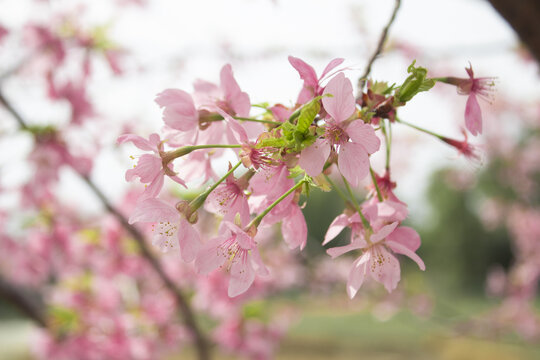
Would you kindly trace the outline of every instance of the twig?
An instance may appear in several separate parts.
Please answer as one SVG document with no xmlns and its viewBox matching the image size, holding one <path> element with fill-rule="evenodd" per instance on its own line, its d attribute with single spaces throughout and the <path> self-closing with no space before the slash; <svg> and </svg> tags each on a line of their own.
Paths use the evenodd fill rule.
<svg viewBox="0 0 540 360">
<path fill-rule="evenodd" d="M 21 129 L 26 130 L 28 129 L 28 126 L 26 122 L 18 112 L 14 109 L 10 103 L 4 96 L 2 92 L 0 90 L 0 103 L 5 107 L 8 112 L 12 114 L 12 115 L 17 121 L 18 122 Z"/>
<path fill-rule="evenodd" d="M 0 297 L 1 297 L 7 300 L 15 306 L 23 313 L 38 324 L 40 327 L 47 328 L 47 324 L 46 317 L 43 311 L 44 307 L 40 298 L 27 289 L 17 286 L 8 282 L 1 277 L 0 278 Z"/>
<path fill-rule="evenodd" d="M 99 199 L 105 207 L 133 237 L 141 250 L 142 255 L 148 262 L 152 268 L 163 282 L 165 286 L 174 296 L 177 302 L 185 324 L 191 331 L 194 338 L 199 360 L 209 360 L 210 356 L 208 342 L 199 328 L 192 311 L 182 291 L 165 272 L 161 264 L 148 247 L 144 237 L 140 231 L 129 223 L 127 219 L 110 203 L 103 193 L 92 181 L 88 176 L 79 172 L 73 168 Z M 28 129 L 27 123 L 3 95 L 0 88 L 0 101 L 12 116 L 16 119 L 23 130 Z"/>
<path fill-rule="evenodd" d="M 379 40 L 377 47 L 375 51 L 372 55 L 367 64 L 363 75 L 359 78 L 358 83 L 358 87 L 359 97 L 361 97 L 362 91 L 369 75 L 371 71 L 371 68 L 376 59 L 381 53 L 383 49 L 385 41 L 386 41 L 390 27 L 394 21 L 397 13 L 399 9 L 401 2 L 400 0 L 396 0 L 394 8 L 391 16 L 387 24 L 383 29 L 381 34 Z"/>
<path fill-rule="evenodd" d="M 137 243 L 141 251 L 143 256 L 148 262 L 164 283 L 167 288 L 173 293 L 179 306 L 186 324 L 192 330 L 200 360 L 206 360 L 210 358 L 206 339 L 205 339 L 196 322 L 192 311 L 182 292 L 165 272 L 161 264 L 148 247 L 143 235 L 133 226 L 129 224 L 127 219 L 114 207 L 110 203 L 102 192 L 87 175 L 79 174 L 81 177 L 97 196 L 106 208 L 121 224 L 133 237 Z"/>
</svg>

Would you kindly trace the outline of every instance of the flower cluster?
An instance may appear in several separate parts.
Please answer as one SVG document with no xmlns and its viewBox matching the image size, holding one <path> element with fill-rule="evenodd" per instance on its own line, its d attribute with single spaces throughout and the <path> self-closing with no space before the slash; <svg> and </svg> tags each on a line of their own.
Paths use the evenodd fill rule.
<svg viewBox="0 0 540 360">
<path fill-rule="evenodd" d="M 177 89 L 167 89 L 157 95 L 156 102 L 163 110 L 163 135 L 152 134 L 148 140 L 132 134 L 121 135 L 119 143 L 130 141 L 138 148 L 150 152 L 139 157 L 137 164 L 125 173 L 127 181 L 137 176 L 147 186 L 130 218 L 131 223 L 144 222 L 153 223 L 154 244 L 164 251 L 178 248 L 184 262 L 193 262 L 196 272 L 205 275 L 219 270 L 229 274 L 228 295 L 234 297 L 247 291 L 256 278 L 268 276 L 273 270 L 268 269 L 259 248 L 258 229 L 280 223 L 283 240 L 292 249 L 304 249 L 307 239 L 307 225 L 301 210 L 300 199 L 314 188 L 335 189 L 344 199 L 347 208 L 330 226 L 323 245 L 327 245 L 344 227 L 350 227 L 352 236 L 348 245 L 327 250 L 332 257 L 351 251 L 359 251 L 359 258 L 352 264 L 347 290 L 352 299 L 368 275 L 382 284 L 389 292 L 396 288 L 400 278 L 400 266 L 395 254 L 403 254 L 415 261 L 423 271 L 426 267 L 416 252 L 420 245 L 420 236 L 411 228 L 401 225 L 407 215 L 407 206 L 392 193 L 395 184 L 390 178 L 391 127 L 397 122 L 410 125 L 400 120 L 396 112 L 419 93 L 431 89 L 439 79 L 428 78 L 426 69 L 410 64 L 408 77 L 400 86 L 368 81 L 367 91 L 355 97 L 351 80 L 346 77 L 342 59 L 333 59 L 318 78 L 313 68 L 300 59 L 290 56 L 289 61 L 304 82 L 295 105 L 289 107 L 282 104 L 256 106 L 263 112 L 253 115 L 249 95 L 241 90 L 229 64 L 221 69 L 219 85 L 201 80 L 195 81 L 193 94 Z M 180 201 L 174 206 L 157 198 L 167 176 L 185 187 L 199 179 L 216 181 L 191 201 Z M 217 215 L 222 221 L 216 236 L 208 239 L 200 235 L 195 226 L 201 209 Z M 213 169 L 213 160 L 223 156 L 232 151 L 239 161 L 222 177 L 218 179 Z M 370 157 L 381 149 L 381 138 L 386 144 L 386 172 L 380 177 L 372 168 Z M 418 128 L 435 136 L 467 156 L 474 157 L 474 147 L 465 141 L 461 142 Z M 358 202 L 353 189 L 361 187 L 369 177 L 372 181 L 372 189 L 362 204 Z M 332 180 L 332 173 L 341 179 L 346 194 Z M 481 83 L 469 88 L 471 93 L 483 93 Z M 463 82 L 459 82 L 461 92 L 465 91 Z"/>
</svg>

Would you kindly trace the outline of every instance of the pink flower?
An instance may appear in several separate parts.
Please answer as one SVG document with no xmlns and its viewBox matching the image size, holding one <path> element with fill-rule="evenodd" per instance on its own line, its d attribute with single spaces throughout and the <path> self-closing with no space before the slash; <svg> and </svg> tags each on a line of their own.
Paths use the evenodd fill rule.
<svg viewBox="0 0 540 360">
<path fill-rule="evenodd" d="M 192 98 L 190 94 L 182 90 L 176 89 L 167 89 L 157 95 L 155 101 L 160 107 L 164 108 L 163 115 L 163 120 L 165 124 L 174 129 L 186 132 L 192 131 L 198 129 L 199 115 Z"/>
<path fill-rule="evenodd" d="M 82 81 L 75 83 L 71 81 L 68 81 L 59 86 L 56 85 L 50 74 L 47 78 L 49 85 L 49 96 L 53 99 L 62 99 L 68 101 L 71 107 L 71 123 L 81 125 L 84 119 L 95 115 L 93 106 L 88 99 L 86 92 L 86 84 Z"/>
<path fill-rule="evenodd" d="M 406 255 L 417 263 L 421 270 L 425 270 L 425 266 L 422 260 L 415 252 L 420 245 L 420 238 L 417 232 L 411 228 L 407 227 L 398 227 L 399 222 L 394 222 L 390 224 L 382 226 L 377 226 L 378 230 L 374 230 L 372 234 L 370 229 L 365 229 L 354 238 L 349 245 L 328 249 L 326 252 L 334 258 L 350 251 L 361 249 L 363 250 L 362 255 L 354 262 L 349 274 L 347 286 L 347 291 L 350 298 L 354 297 L 368 275 L 378 282 L 384 285 L 388 292 L 390 292 L 395 289 L 400 279 L 400 268 L 399 263 L 393 253 Z M 325 239 L 325 243 L 333 239 L 328 236 Z"/>
<path fill-rule="evenodd" d="M 0 24 L 0 45 L 3 41 L 3 40 L 9 33 L 8 29 L 7 29 Z"/>
<path fill-rule="evenodd" d="M 302 80 L 304 80 L 304 84 L 296 102 L 303 105 L 315 97 L 321 95 L 324 89 L 320 84 L 331 70 L 340 65 L 345 60 L 341 58 L 333 59 L 326 67 L 320 77 L 318 79 L 314 69 L 302 60 L 293 56 L 289 56 L 288 59 L 290 63 L 298 72 Z"/>
<path fill-rule="evenodd" d="M 165 175 L 169 177 L 186 188 L 184 181 L 178 177 L 172 168 L 172 164 L 165 162 L 161 155 L 163 154 L 163 143 L 158 134 L 155 133 L 150 135 L 148 140 L 136 135 L 130 134 L 121 135 L 118 139 L 118 143 L 131 142 L 139 149 L 153 152 L 153 154 L 143 154 L 139 159 L 137 165 L 132 169 L 127 170 L 125 175 L 126 181 L 131 181 L 134 177 L 138 177 L 142 183 L 148 184 L 141 198 L 142 199 L 156 197 L 162 189 Z"/>
<path fill-rule="evenodd" d="M 464 140 L 461 141 L 445 137 L 441 137 L 442 141 L 453 147 L 462 155 L 471 160 L 478 161 L 480 160 L 480 155 L 479 155 L 476 147 L 468 142 L 467 133 L 463 130 Z"/>
<path fill-rule="evenodd" d="M 488 101 L 493 90 L 494 82 L 494 78 L 488 77 L 475 78 L 473 72 L 472 65 L 469 64 L 469 68 L 465 68 L 469 76 L 469 79 L 456 78 L 450 77 L 447 82 L 457 86 L 457 90 L 459 94 L 468 95 L 465 111 L 465 123 L 466 127 L 471 133 L 474 136 L 482 133 L 482 116 L 480 107 L 476 96 L 478 96 Z"/>
<path fill-rule="evenodd" d="M 222 182 L 213 192 L 212 191 L 206 200 L 204 206 L 207 211 L 224 215 L 223 221 L 234 222 L 236 214 L 239 214 L 241 223 L 246 224 L 250 221 L 250 212 L 247 197 L 244 191 L 247 186 L 247 183 L 241 179 L 235 179 L 232 173 L 223 184 Z"/>
<path fill-rule="evenodd" d="M 154 198 L 149 198 L 139 202 L 129 219 L 130 224 L 138 222 L 148 222 L 155 223 L 153 226 L 153 237 L 152 244 L 157 247 L 163 252 L 179 248 L 182 259 L 186 262 L 190 262 L 194 260 L 201 246 L 200 237 L 197 231 L 177 209 L 158 199 Z"/>
<path fill-rule="evenodd" d="M 231 65 L 227 64 L 221 69 L 220 76 L 220 87 L 214 84 L 203 80 L 197 80 L 194 85 L 195 91 L 194 95 L 200 106 L 218 107 L 230 115 L 235 115 L 243 117 L 249 116 L 250 107 L 251 107 L 249 95 L 241 90 L 234 77 Z"/>
<path fill-rule="evenodd" d="M 247 291 L 253 282 L 255 278 L 256 273 L 261 276 L 268 276 L 268 271 L 262 261 L 255 241 L 251 236 L 234 224 L 228 221 L 223 221 L 220 230 L 221 235 L 209 241 L 199 252 L 195 261 L 195 267 L 200 274 L 207 274 L 216 269 L 224 266 L 230 272 L 230 276 L 228 292 L 229 297 L 235 297 Z"/>
<path fill-rule="evenodd" d="M 351 82 L 340 72 L 328 83 L 323 94 L 329 94 L 333 96 L 323 98 L 322 102 L 329 117 L 326 121 L 325 131 L 323 137 L 316 140 L 314 144 L 302 151 L 300 155 L 299 164 L 309 176 L 316 176 L 320 174 L 332 149 L 338 152 L 338 167 L 342 175 L 354 186 L 358 186 L 359 182 L 369 173 L 369 155 L 377 151 L 380 146 L 380 141 L 371 126 L 360 121 L 347 122 L 349 118 L 354 114 L 356 109 Z"/>
<path fill-rule="evenodd" d="M 255 174 L 250 181 L 250 187 L 252 191 L 250 202 L 253 212 L 261 212 L 281 196 L 294 186 L 294 180 L 290 178 L 290 172 L 285 164 L 279 164 L 281 165 L 264 168 Z M 262 224 L 266 226 L 282 221 L 282 234 L 285 241 L 291 249 L 298 247 L 302 250 L 305 246 L 307 241 L 307 226 L 302 212 L 298 206 L 298 200 L 293 192 L 271 210 L 264 218 Z"/>
</svg>

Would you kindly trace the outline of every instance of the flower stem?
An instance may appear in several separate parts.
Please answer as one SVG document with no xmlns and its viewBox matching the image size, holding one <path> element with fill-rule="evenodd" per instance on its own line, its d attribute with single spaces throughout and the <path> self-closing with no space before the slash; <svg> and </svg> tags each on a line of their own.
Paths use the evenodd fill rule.
<svg viewBox="0 0 540 360">
<path fill-rule="evenodd" d="M 240 144 L 231 144 L 233 145 L 225 144 L 211 144 L 207 145 L 192 145 L 184 146 L 175 150 L 163 153 L 161 155 L 163 162 L 167 164 L 171 161 L 177 158 L 187 155 L 193 151 L 203 149 L 226 148 L 240 148 L 243 146 Z"/>
<path fill-rule="evenodd" d="M 381 127 L 385 138 L 386 152 L 385 167 L 387 171 L 389 171 L 390 165 L 391 150 L 392 138 L 392 130 L 391 123 L 389 120 L 387 123 L 383 120 Z"/>
<path fill-rule="evenodd" d="M 242 121 L 255 122 L 268 124 L 275 125 L 280 125 L 283 123 L 281 122 L 269 120 L 259 119 L 252 118 L 248 118 L 233 116 L 234 119 Z"/>
<path fill-rule="evenodd" d="M 417 130 L 433 136 L 441 140 L 444 138 L 443 136 L 431 131 L 420 127 L 410 123 L 404 121 L 400 119 L 396 118 L 396 122 L 400 123 L 415 129 Z"/>
<path fill-rule="evenodd" d="M 348 182 L 344 176 L 342 174 L 342 178 L 346 188 L 350 196 L 352 202 L 361 219 L 363 226 L 367 229 L 372 230 L 371 226 L 368 221 L 363 214 L 359 205 L 352 191 Z"/>
<path fill-rule="evenodd" d="M 370 173 L 374 187 L 375 187 L 377 195 L 379 202 L 383 202 L 383 198 L 379 187 L 376 179 L 375 174 L 372 168 L 370 166 Z"/>
<path fill-rule="evenodd" d="M 246 227 L 248 229 L 252 227 L 258 227 L 258 226 L 262 220 L 269 212 L 289 195 L 292 193 L 306 182 L 307 180 L 304 178 L 293 186 L 270 205 L 261 213 L 250 222 Z"/>
<path fill-rule="evenodd" d="M 241 161 L 240 161 L 215 183 L 205 191 L 199 195 L 189 203 L 191 213 L 195 212 L 195 211 L 203 205 L 205 201 L 212 191 L 213 191 L 235 171 L 242 163 Z"/>
</svg>

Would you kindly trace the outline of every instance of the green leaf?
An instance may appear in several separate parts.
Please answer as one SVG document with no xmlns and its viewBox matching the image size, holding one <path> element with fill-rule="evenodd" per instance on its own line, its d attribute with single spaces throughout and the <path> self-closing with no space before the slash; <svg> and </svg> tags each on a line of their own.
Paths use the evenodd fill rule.
<svg viewBox="0 0 540 360">
<path fill-rule="evenodd" d="M 319 96 L 310 102 L 303 106 L 301 110 L 298 118 L 297 127 L 297 132 L 304 134 L 307 132 L 309 127 L 313 122 L 320 110 Z"/>
<path fill-rule="evenodd" d="M 411 75 L 407 78 L 397 91 L 396 96 L 397 102 L 404 103 L 411 100 L 412 98 L 420 92 L 426 91 L 430 89 L 435 85 L 435 81 L 432 79 L 426 79 L 427 73 L 427 69 L 422 67 L 414 67 L 416 60 L 414 60 L 412 64 L 408 67 L 408 71 Z"/>
</svg>

